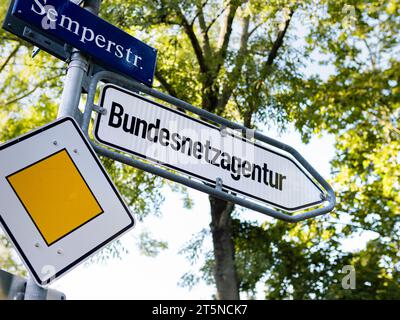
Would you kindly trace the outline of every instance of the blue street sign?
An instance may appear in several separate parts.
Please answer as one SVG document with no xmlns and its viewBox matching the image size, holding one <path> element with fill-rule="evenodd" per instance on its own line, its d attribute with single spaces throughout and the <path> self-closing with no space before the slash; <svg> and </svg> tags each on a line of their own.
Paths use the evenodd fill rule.
<svg viewBox="0 0 400 320">
<path fill-rule="evenodd" d="M 44 33 L 52 36 L 80 50 L 91 57 L 93 61 L 105 68 L 118 72 L 135 79 L 149 86 L 152 85 L 156 65 L 157 51 L 153 48 L 95 15 L 68 0 L 15 0 L 12 15 L 21 20 L 40 29 Z"/>
</svg>

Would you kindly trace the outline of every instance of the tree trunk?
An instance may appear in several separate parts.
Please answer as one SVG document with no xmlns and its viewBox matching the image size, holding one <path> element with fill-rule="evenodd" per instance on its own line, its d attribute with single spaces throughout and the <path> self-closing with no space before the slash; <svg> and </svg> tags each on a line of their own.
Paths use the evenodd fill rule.
<svg viewBox="0 0 400 320">
<path fill-rule="evenodd" d="M 234 208 L 234 204 L 209 196 L 212 221 L 210 225 L 213 239 L 214 255 L 215 262 L 214 271 L 214 276 L 216 283 L 218 300 L 240 300 L 237 275 L 236 273 L 234 245 L 231 226 L 231 214 Z"/>
</svg>

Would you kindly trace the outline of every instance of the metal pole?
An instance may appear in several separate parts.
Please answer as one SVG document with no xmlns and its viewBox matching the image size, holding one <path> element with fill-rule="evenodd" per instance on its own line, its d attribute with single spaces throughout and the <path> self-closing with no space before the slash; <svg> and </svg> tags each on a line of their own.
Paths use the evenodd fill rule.
<svg viewBox="0 0 400 320">
<path fill-rule="evenodd" d="M 79 50 L 74 49 L 71 58 L 68 68 L 67 74 L 63 91 L 61 104 L 59 108 L 58 114 L 58 118 L 65 116 L 70 116 L 74 117 L 78 109 L 82 91 L 82 86 L 85 75 L 87 74 L 89 65 L 88 60 Z M 101 0 L 85 0 L 84 4 L 84 8 L 97 16 L 100 8 L 100 4 Z"/>
<path fill-rule="evenodd" d="M 68 68 L 63 91 L 61 104 L 58 113 L 58 118 L 65 116 L 70 116 L 74 117 L 78 109 L 82 91 L 82 86 L 84 78 L 87 73 L 89 65 L 88 60 L 79 50 L 74 49 L 72 55 Z M 30 277 L 28 277 L 25 294 L 25 300 L 46 300 L 47 296 L 47 290 L 37 285 L 35 281 Z M 84 4 L 84 8 L 94 14 L 98 14 L 101 0 L 85 0 Z"/>
<path fill-rule="evenodd" d="M 43 287 L 38 286 L 31 276 L 30 277 L 29 275 L 26 283 L 26 287 L 25 291 L 24 300 L 46 300 L 47 296 L 47 289 L 41 288 Z"/>
</svg>

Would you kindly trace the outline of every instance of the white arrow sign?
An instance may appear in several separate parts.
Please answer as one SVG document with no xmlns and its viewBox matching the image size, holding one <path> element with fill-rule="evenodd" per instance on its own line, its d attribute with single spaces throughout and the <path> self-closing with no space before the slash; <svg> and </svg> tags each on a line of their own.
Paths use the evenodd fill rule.
<svg viewBox="0 0 400 320">
<path fill-rule="evenodd" d="M 317 184 L 293 158 L 281 151 L 260 143 L 256 143 L 237 134 L 223 130 L 202 120 L 194 118 L 182 112 L 162 105 L 119 87 L 110 84 L 103 87 L 100 105 L 106 111 L 103 115 L 99 114 L 96 120 L 94 131 L 95 139 L 100 143 L 154 162 L 209 183 L 216 184 L 217 177 L 221 179 L 223 188 L 290 212 L 322 204 L 321 196 L 323 192 Z"/>
</svg>

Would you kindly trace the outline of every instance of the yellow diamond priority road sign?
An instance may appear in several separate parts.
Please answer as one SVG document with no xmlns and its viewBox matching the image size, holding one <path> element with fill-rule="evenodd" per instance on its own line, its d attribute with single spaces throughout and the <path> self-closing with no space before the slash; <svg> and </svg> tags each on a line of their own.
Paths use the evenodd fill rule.
<svg viewBox="0 0 400 320">
<path fill-rule="evenodd" d="M 72 118 L 63 118 L 26 135 L 0 146 L 0 222 L 29 270 L 40 285 L 48 284 L 62 275 L 105 245 L 131 228 L 134 224 L 133 218 L 91 147 L 76 123 Z"/>
<path fill-rule="evenodd" d="M 51 155 L 7 177 L 7 179 L 12 188 L 34 223 L 48 246 L 51 245 L 97 216 L 103 213 L 103 210 L 74 163 L 66 148 Z"/>
</svg>

